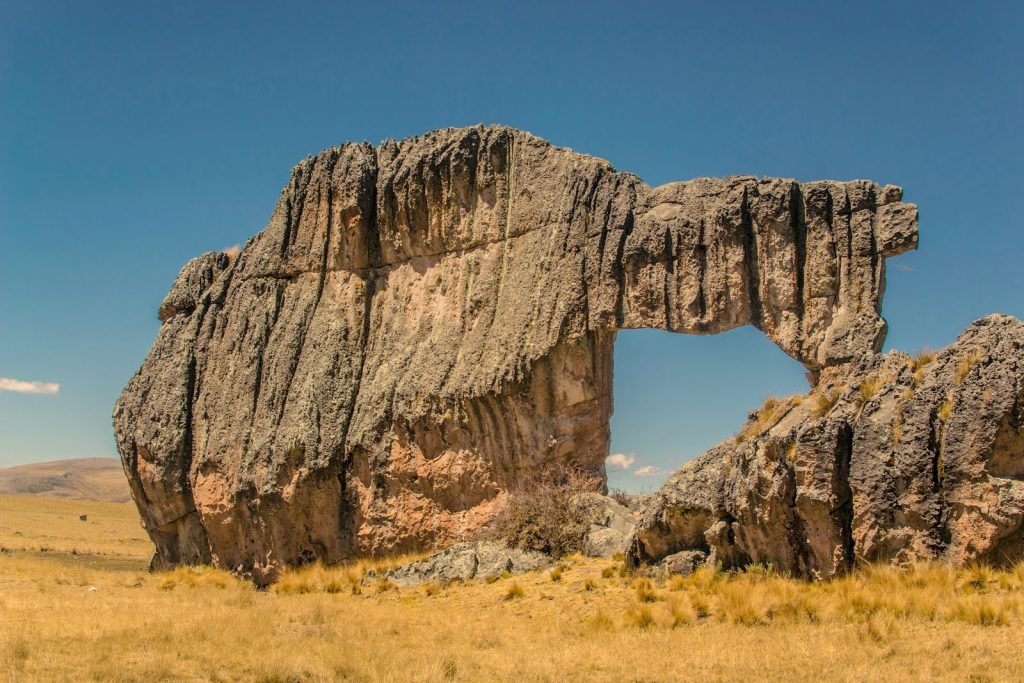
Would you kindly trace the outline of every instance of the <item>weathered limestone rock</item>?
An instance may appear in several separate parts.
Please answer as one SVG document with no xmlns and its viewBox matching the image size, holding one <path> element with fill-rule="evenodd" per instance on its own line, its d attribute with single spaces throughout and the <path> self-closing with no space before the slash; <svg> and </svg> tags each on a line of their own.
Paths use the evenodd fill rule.
<svg viewBox="0 0 1024 683">
<path fill-rule="evenodd" d="M 386 572 L 383 576 L 399 586 L 409 586 L 432 580 L 444 583 L 476 579 L 480 580 L 500 576 L 505 573 L 516 574 L 532 571 L 550 564 L 551 558 L 541 553 L 513 549 L 495 541 L 482 541 L 474 543 L 459 543 L 424 559 Z M 369 574 L 366 578 L 370 581 L 376 579 L 376 574 Z"/>
<path fill-rule="evenodd" d="M 857 561 L 902 563 L 917 560 L 944 559 L 958 565 L 973 561 L 1007 565 L 1024 558 L 1024 322 L 996 314 L 975 322 L 955 343 L 935 356 L 915 359 L 898 352 L 868 357 L 848 372 L 827 371 L 813 394 L 765 405 L 738 435 L 683 466 L 656 495 L 642 514 L 627 557 L 635 565 L 654 562 L 683 550 L 708 553 L 708 561 L 729 567 L 766 562 L 781 570 L 808 577 L 831 577 L 850 569 Z"/>
<path fill-rule="evenodd" d="M 701 335 L 754 324 L 812 373 L 877 352 L 886 329 L 880 313 L 885 258 L 916 246 L 916 206 L 900 203 L 901 189 L 865 181 L 800 183 L 784 179 L 704 178 L 652 188 L 603 162 L 506 127 L 447 129 L 376 147 L 361 142 L 330 149 L 297 165 L 267 225 L 235 258 L 210 253 L 186 265 L 160 310 L 161 328 L 147 360 L 125 389 L 113 412 L 118 444 L 137 504 L 156 547 L 156 564 L 209 562 L 266 577 L 285 564 L 436 547 L 471 537 L 503 503 L 505 492 L 554 461 L 569 461 L 603 475 L 611 407 L 612 346 L 617 329 L 647 326 Z"/>
<path fill-rule="evenodd" d="M 660 572 L 666 575 L 674 575 L 689 576 L 701 567 L 706 566 L 708 557 L 705 552 L 698 550 L 684 550 L 667 556 L 660 560 L 653 568 L 655 574 Z"/>
<path fill-rule="evenodd" d="M 583 554 L 589 557 L 599 557 L 610 558 L 617 554 L 626 552 L 637 521 L 635 512 L 617 502 L 612 498 L 595 493 L 584 493 L 576 496 L 573 502 L 580 508 L 580 518 L 593 520 L 584 538 Z"/>
</svg>

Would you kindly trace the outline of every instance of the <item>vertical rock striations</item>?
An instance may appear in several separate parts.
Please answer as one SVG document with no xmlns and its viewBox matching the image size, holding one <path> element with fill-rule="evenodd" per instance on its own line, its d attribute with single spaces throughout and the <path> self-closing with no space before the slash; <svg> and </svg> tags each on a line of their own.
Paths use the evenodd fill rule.
<svg viewBox="0 0 1024 683">
<path fill-rule="evenodd" d="M 682 467 L 656 494 L 643 513 L 628 554 L 634 564 L 654 562 L 678 553 L 700 553 L 704 560 L 730 567 L 762 562 L 797 575 L 828 578 L 844 572 L 859 562 L 904 562 L 941 559 L 960 565 L 973 561 L 1009 565 L 1024 558 L 1024 322 L 996 314 L 975 322 L 953 345 L 934 356 L 914 358 L 898 352 L 868 357 L 847 373 L 828 377 L 808 396 L 767 403 L 737 436 Z"/>
<path fill-rule="evenodd" d="M 508 489 L 557 460 L 603 472 L 611 407 L 612 346 L 617 329 L 645 326 L 701 335 L 753 324 L 817 377 L 822 370 L 878 352 L 886 329 L 879 314 L 886 257 L 916 247 L 916 207 L 900 202 L 901 190 L 864 181 L 807 183 L 748 177 L 700 179 L 653 188 L 603 162 L 505 127 L 446 129 L 399 142 L 343 145 L 302 161 L 293 171 L 267 226 L 234 259 L 210 253 L 187 264 L 160 309 L 162 324 L 153 348 L 114 408 L 115 433 L 132 489 L 162 564 L 211 562 L 266 577 L 283 564 L 430 547 L 469 537 L 490 518 Z"/>
</svg>

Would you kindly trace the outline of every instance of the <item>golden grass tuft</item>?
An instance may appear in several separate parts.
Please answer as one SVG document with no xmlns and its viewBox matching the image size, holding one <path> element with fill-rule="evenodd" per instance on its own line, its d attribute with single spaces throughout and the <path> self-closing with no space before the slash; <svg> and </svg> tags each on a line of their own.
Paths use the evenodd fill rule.
<svg viewBox="0 0 1024 683">
<path fill-rule="evenodd" d="M 982 359 L 983 355 L 979 350 L 975 349 L 970 352 L 963 358 L 959 362 L 955 371 L 954 378 L 955 385 L 961 385 L 973 368 Z"/>
<path fill-rule="evenodd" d="M 875 396 L 881 385 L 880 379 L 876 377 L 863 380 L 858 387 L 858 393 L 861 403 L 865 403 Z"/>
<path fill-rule="evenodd" d="M 334 594 L 347 593 L 361 596 L 364 582 L 370 585 L 379 593 L 393 590 L 397 587 L 386 577 L 387 571 L 423 558 L 424 553 L 416 553 L 384 558 L 367 558 L 331 566 L 315 563 L 283 571 L 269 590 L 282 594 L 296 594 L 319 593 Z"/>
<path fill-rule="evenodd" d="M 214 588 L 219 589 L 225 589 L 230 587 L 251 589 L 253 585 L 238 578 L 229 572 L 206 566 L 183 566 L 162 574 L 157 587 L 161 590 L 173 590 L 180 587 L 192 589 Z"/>
<path fill-rule="evenodd" d="M 795 406 L 802 402 L 803 398 L 792 397 L 781 399 L 771 396 L 764 401 L 761 407 L 756 410 L 752 419 L 747 422 L 736 437 L 737 441 L 741 443 L 758 436 L 772 428 Z"/>
<path fill-rule="evenodd" d="M 909 368 L 913 374 L 913 385 L 915 389 L 920 386 L 924 379 L 925 371 L 926 366 L 936 359 L 936 353 L 922 350 L 909 360 L 908 364 Z"/>
<path fill-rule="evenodd" d="M 688 597 L 684 596 L 682 597 L 673 597 L 669 603 L 669 614 L 671 619 L 670 626 L 673 628 L 692 625 L 698 620 L 699 615 Z"/>
<path fill-rule="evenodd" d="M 589 625 L 596 630 L 609 631 L 614 630 L 615 624 L 611 617 L 603 610 L 599 609 L 589 620 Z"/>
<path fill-rule="evenodd" d="M 659 596 L 651 580 L 646 578 L 639 578 L 634 583 L 634 588 L 636 595 L 638 601 L 646 603 L 650 602 L 654 602 L 658 600 Z"/>
<path fill-rule="evenodd" d="M 814 411 L 814 415 L 819 418 L 823 417 L 829 413 L 838 401 L 842 392 L 835 390 L 830 392 L 822 391 L 814 391 L 811 395 L 813 401 Z"/>
<path fill-rule="evenodd" d="M 942 424 L 946 423 L 951 415 L 953 410 L 953 397 L 950 393 L 939 407 L 936 414 Z"/>
<path fill-rule="evenodd" d="M 645 629 L 650 628 L 655 625 L 655 620 L 651 608 L 647 605 L 642 604 L 638 606 L 631 606 L 627 609 L 626 618 L 626 623 L 631 626 L 641 629 Z"/>
<path fill-rule="evenodd" d="M 504 595 L 504 600 L 508 601 L 523 598 L 525 595 L 525 589 L 517 582 L 513 582 L 508 588 Z"/>
</svg>

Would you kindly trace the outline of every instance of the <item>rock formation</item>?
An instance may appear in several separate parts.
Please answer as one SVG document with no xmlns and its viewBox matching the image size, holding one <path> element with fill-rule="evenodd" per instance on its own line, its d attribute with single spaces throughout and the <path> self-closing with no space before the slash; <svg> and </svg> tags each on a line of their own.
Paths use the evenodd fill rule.
<svg viewBox="0 0 1024 683">
<path fill-rule="evenodd" d="M 410 586 L 429 581 L 436 581 L 444 585 L 454 581 L 484 580 L 496 578 L 506 574 L 519 574 L 537 570 L 551 563 L 551 557 L 541 553 L 510 548 L 499 542 L 491 541 L 479 541 L 458 543 L 423 559 L 380 573 L 372 570 L 366 573 L 362 582 L 372 584 L 382 577 L 400 586 Z"/>
<path fill-rule="evenodd" d="M 862 562 L 902 562 L 943 559 L 959 565 L 976 560 L 1001 566 L 1024 559 L 1024 322 L 996 314 L 975 322 L 954 344 L 936 355 L 914 358 L 898 352 L 868 357 L 847 372 L 828 372 L 811 395 L 766 403 L 738 435 L 683 466 L 658 492 L 642 513 L 628 556 L 634 565 L 664 560 L 695 566 L 694 558 L 731 568 L 761 562 L 801 576 L 830 578 Z"/>
<path fill-rule="evenodd" d="M 403 141 L 346 144 L 305 160 L 294 169 L 267 226 L 236 255 L 208 254 L 187 263 L 160 308 L 161 328 L 150 354 L 115 406 L 114 421 L 119 450 L 159 564 L 209 562 L 266 577 L 283 564 L 434 547 L 470 537 L 499 508 L 507 491 L 554 461 L 570 461 L 603 474 L 611 403 L 612 346 L 617 329 L 643 327 L 702 334 L 753 324 L 816 376 L 824 369 L 879 351 L 886 327 L 879 314 L 886 257 L 916 247 L 916 206 L 901 203 L 901 189 L 865 181 L 808 183 L 748 177 L 704 178 L 653 188 L 603 162 L 506 127 L 447 129 Z"/>
<path fill-rule="evenodd" d="M 628 550 L 638 517 L 634 511 L 609 497 L 594 493 L 582 493 L 577 496 L 573 502 L 580 507 L 579 517 L 590 521 L 589 527 L 584 537 L 582 553 L 588 557 L 612 558 L 616 555 L 623 554 Z"/>
</svg>

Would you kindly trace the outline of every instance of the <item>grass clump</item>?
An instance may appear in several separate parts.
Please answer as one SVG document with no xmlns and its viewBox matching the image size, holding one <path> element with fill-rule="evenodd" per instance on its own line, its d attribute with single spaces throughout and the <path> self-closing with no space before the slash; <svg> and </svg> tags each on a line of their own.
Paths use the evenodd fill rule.
<svg viewBox="0 0 1024 683">
<path fill-rule="evenodd" d="M 643 603 L 648 603 L 657 601 L 659 597 L 651 580 L 646 578 L 639 578 L 634 583 L 634 588 L 637 600 Z"/>
<path fill-rule="evenodd" d="M 252 588 L 250 584 L 239 579 L 234 575 L 226 571 L 207 566 L 182 566 L 163 574 L 158 585 L 158 589 L 170 591 L 180 587 L 192 589 L 202 589 L 206 588 L 225 589 L 230 587 L 239 588 Z"/>
<path fill-rule="evenodd" d="M 781 400 L 772 396 L 765 400 L 762 406 L 752 413 L 747 423 L 737 436 L 737 441 L 741 443 L 762 434 L 777 424 L 795 404 L 793 398 Z"/>
<path fill-rule="evenodd" d="M 647 629 L 655 625 L 655 621 L 653 613 L 649 606 L 644 605 L 630 607 L 627 611 L 626 623 L 634 627 L 641 629 Z"/>
<path fill-rule="evenodd" d="M 913 375 L 913 385 L 915 389 L 920 386 L 924 379 L 925 371 L 925 367 L 933 361 L 936 357 L 935 352 L 926 351 L 921 351 L 909 361 L 909 367 Z"/>
<path fill-rule="evenodd" d="M 675 598 L 669 602 L 670 627 L 675 628 L 691 625 L 695 623 L 698 619 L 698 613 L 686 596 L 682 598 Z"/>
<path fill-rule="evenodd" d="M 953 396 L 950 394 L 939 407 L 936 414 L 942 424 L 946 423 L 951 415 L 953 410 Z"/>
<path fill-rule="evenodd" d="M 589 620 L 589 625 L 596 630 L 606 631 L 613 630 L 615 626 L 615 624 L 611 617 L 603 610 L 599 609 Z"/>
<path fill-rule="evenodd" d="M 972 350 L 969 354 L 960 360 L 955 371 L 954 377 L 954 381 L 956 385 L 962 384 L 973 368 L 981 360 L 982 356 L 981 352 L 977 350 Z"/>
<path fill-rule="evenodd" d="M 947 620 L 985 627 L 1000 626 L 1007 626 L 1010 622 L 1010 611 L 1006 605 L 998 604 L 994 601 L 983 596 L 968 596 L 958 600 L 948 614 Z"/>
<path fill-rule="evenodd" d="M 380 575 L 375 582 L 376 591 L 379 593 L 385 593 L 391 591 L 398 591 L 398 586 L 384 575 Z"/>
<path fill-rule="evenodd" d="M 823 390 L 821 391 L 816 391 L 812 394 L 812 398 L 815 416 L 819 418 L 823 417 L 829 413 L 838 401 L 841 393 L 837 390 L 829 392 Z"/>
<path fill-rule="evenodd" d="M 877 378 L 869 378 L 862 381 L 858 387 L 858 393 L 862 404 L 868 402 L 871 398 L 875 396 L 881 384 L 880 380 Z"/>
<path fill-rule="evenodd" d="M 893 444 L 899 444 L 902 439 L 902 417 L 897 413 L 892 422 L 891 433 Z"/>
<path fill-rule="evenodd" d="M 513 582 L 508 588 L 504 596 L 504 601 L 509 601 L 523 598 L 525 595 L 525 589 L 517 582 Z"/>
<path fill-rule="evenodd" d="M 732 583 L 725 585 L 720 593 L 718 615 L 720 620 L 734 625 L 753 626 L 767 624 L 769 620 L 769 614 L 761 598 L 762 590 L 750 590 L 750 586 L 737 583 Z"/>
</svg>

